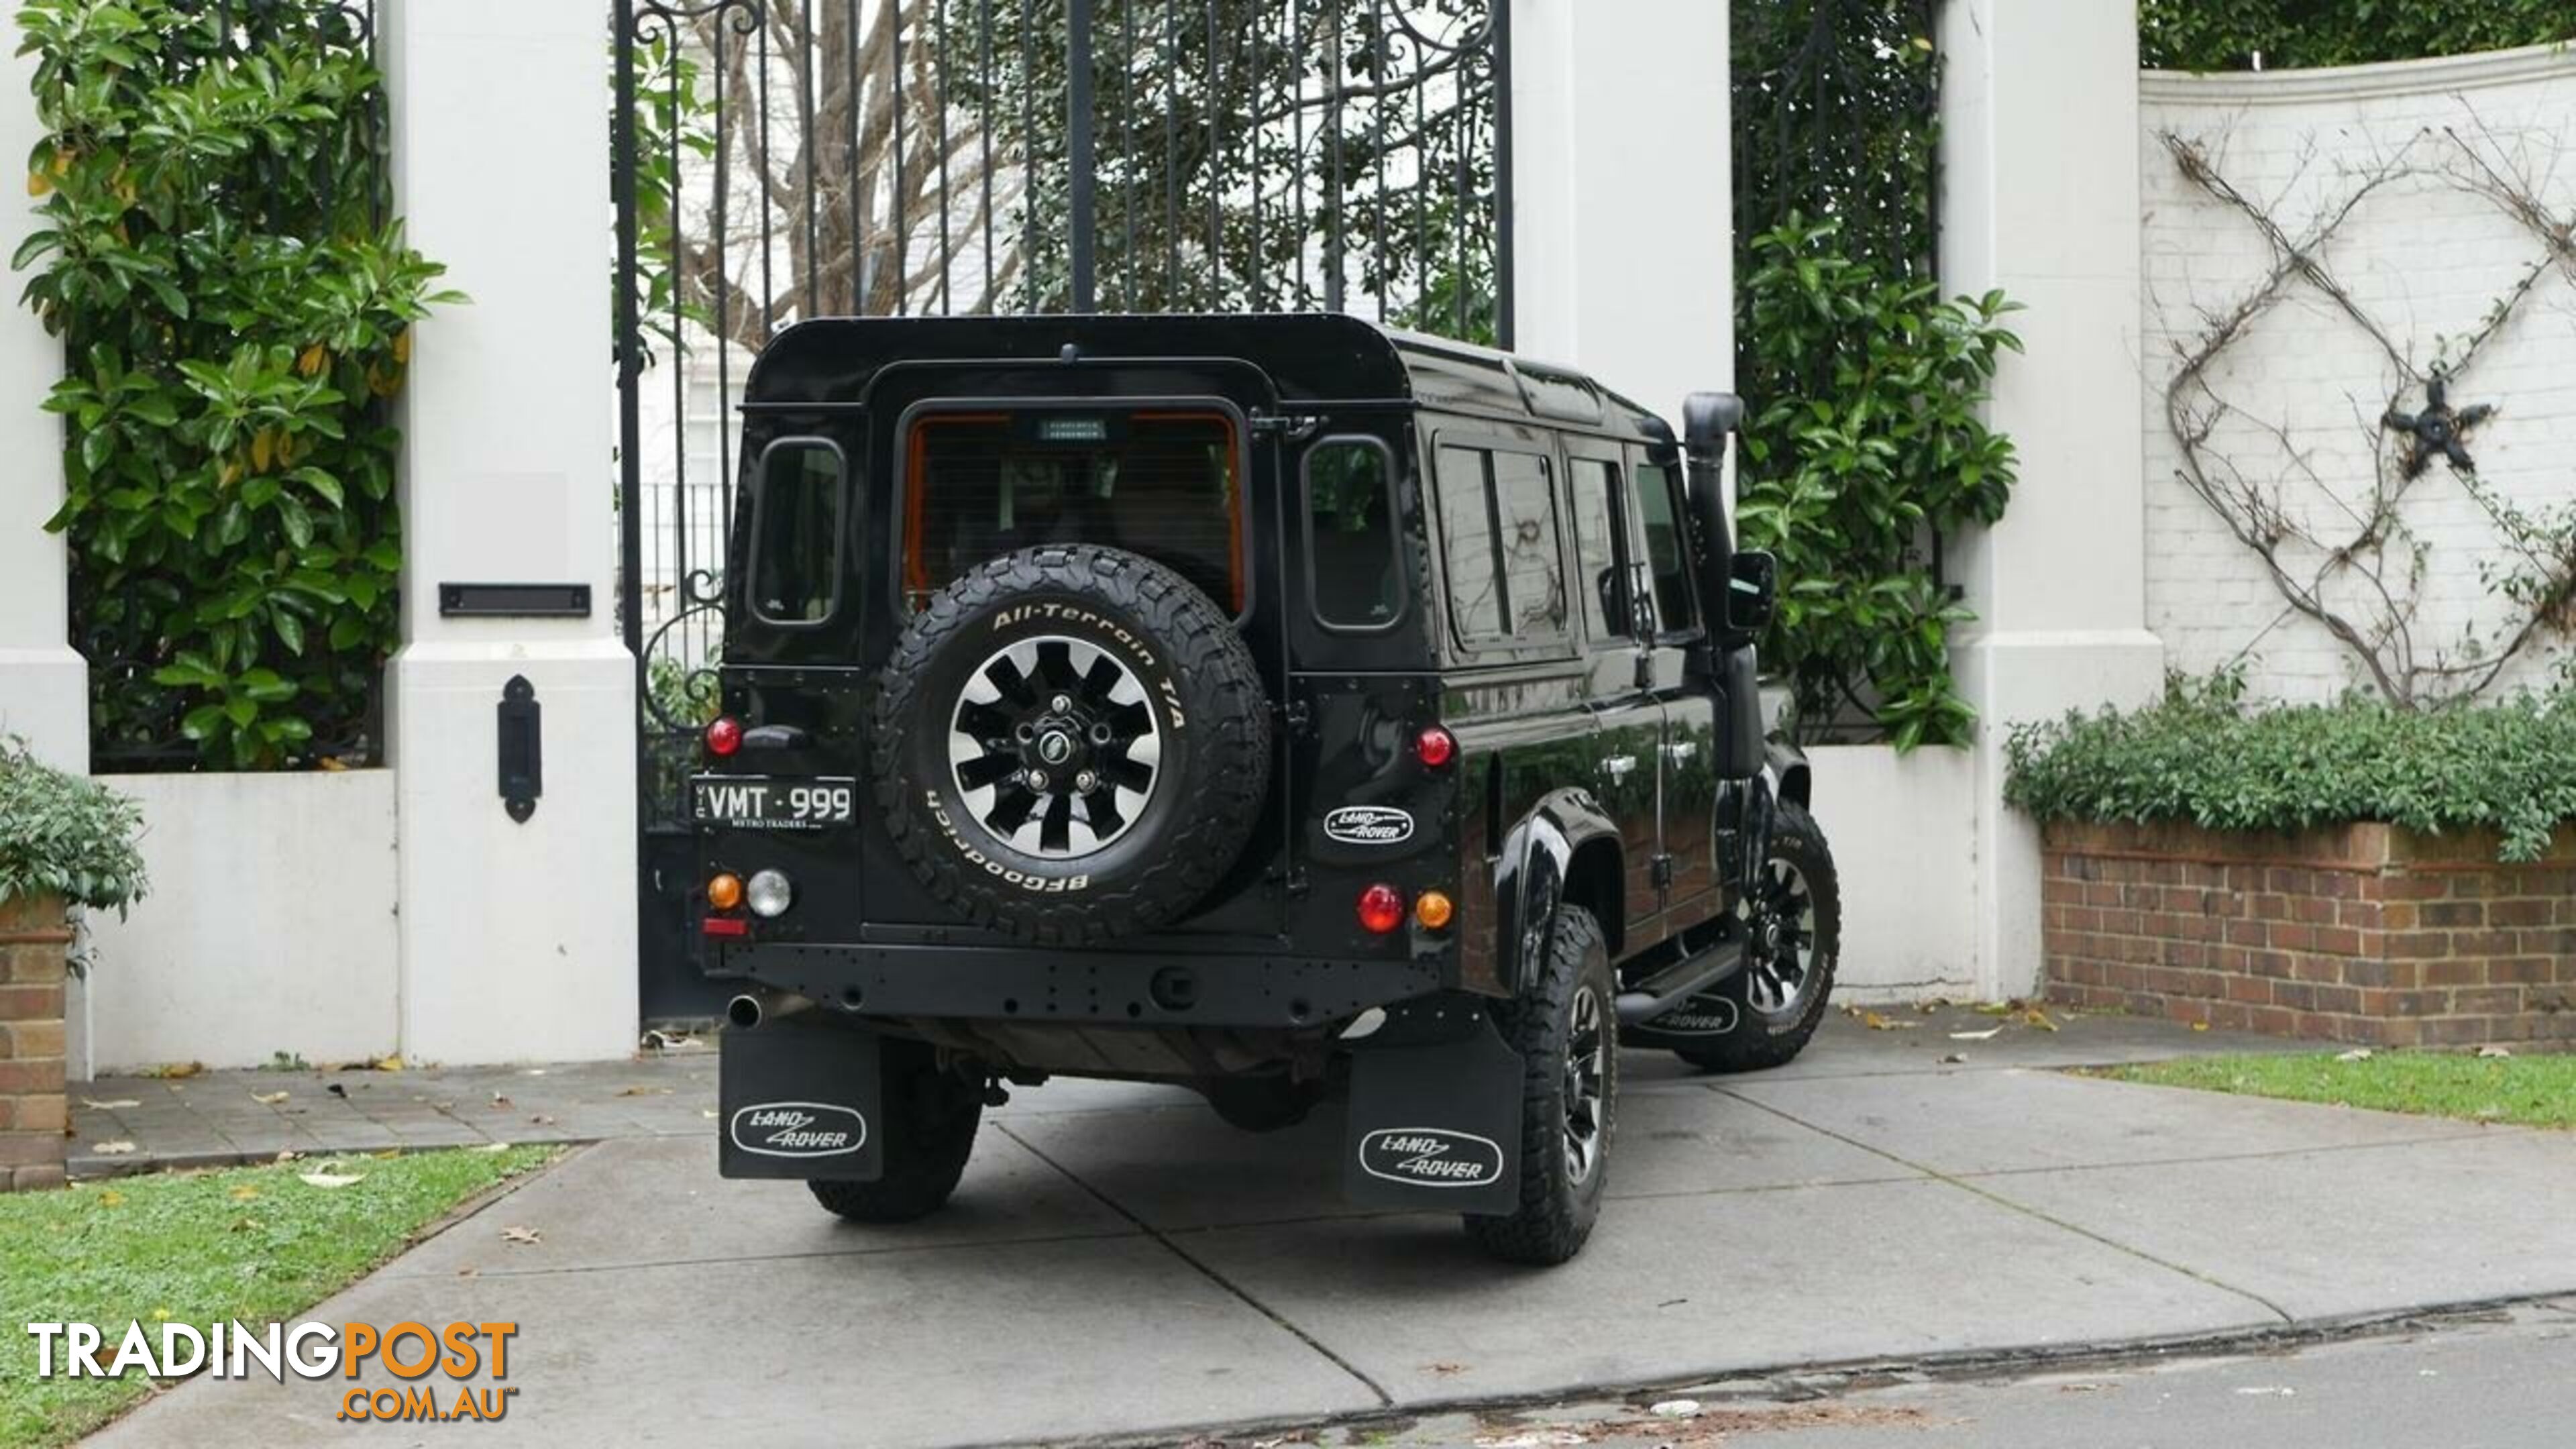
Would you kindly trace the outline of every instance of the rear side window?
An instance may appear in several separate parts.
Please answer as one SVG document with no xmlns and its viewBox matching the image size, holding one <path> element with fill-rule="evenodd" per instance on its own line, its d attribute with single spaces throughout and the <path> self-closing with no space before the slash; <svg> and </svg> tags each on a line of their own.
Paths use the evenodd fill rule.
<svg viewBox="0 0 2576 1449">
<path fill-rule="evenodd" d="M 828 620 L 837 608 L 842 567 L 842 510 L 845 493 L 845 458 L 838 446 L 824 439 L 791 438 L 774 441 L 762 454 L 755 508 L 751 603 L 756 616 L 767 623 L 791 626 L 816 625 Z"/>
<path fill-rule="evenodd" d="M 917 420 L 910 431 L 903 571 L 907 602 L 917 609 L 938 589 L 993 558 L 1038 545 L 1089 542 L 1117 547 L 1167 565 L 1231 611 L 1240 612 L 1246 599 L 1241 570 L 1241 487 L 1234 425 L 1228 416 L 1215 411 L 1151 411 L 1122 414 L 1033 410 L 1014 414 L 934 414 Z"/>
<path fill-rule="evenodd" d="M 1668 633 L 1683 632 L 1694 626 L 1693 592 L 1679 509 L 1679 479 L 1670 464 L 1647 464 L 1638 468 L 1636 492 L 1661 628 Z"/>
<path fill-rule="evenodd" d="M 1546 461 L 1534 455 L 1445 446 L 1438 450 L 1436 466 L 1445 566 L 1453 626 L 1462 645 L 1517 643 L 1561 633 L 1568 615 L 1550 473 Z"/>
<path fill-rule="evenodd" d="M 1620 588 L 1612 497 L 1616 484 L 1616 468 L 1603 461 L 1577 457 L 1569 460 L 1568 487 L 1577 569 L 1575 588 L 1582 595 L 1589 637 L 1594 643 L 1633 642 L 1618 602 L 1625 591 Z"/>
<path fill-rule="evenodd" d="M 1391 456 L 1384 444 L 1370 438 L 1343 438 L 1320 441 L 1306 453 L 1304 469 L 1307 546 L 1312 608 L 1316 618 L 1330 628 L 1368 630 L 1392 626 L 1401 614 L 1403 599 L 1400 542 L 1394 521 Z"/>
</svg>

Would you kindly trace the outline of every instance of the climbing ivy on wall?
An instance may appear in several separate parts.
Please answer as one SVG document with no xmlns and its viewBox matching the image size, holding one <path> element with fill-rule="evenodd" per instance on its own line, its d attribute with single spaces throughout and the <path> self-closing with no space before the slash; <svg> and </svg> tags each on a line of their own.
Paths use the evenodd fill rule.
<svg viewBox="0 0 2576 1449">
<path fill-rule="evenodd" d="M 2251 70 L 2256 54 L 2265 69 L 2345 65 L 2457 54 L 2576 40 L 2576 7 L 2567 0 L 2276 0 L 2139 0 L 2141 64 L 2149 67 L 2197 71 Z"/>
<path fill-rule="evenodd" d="M 436 300 L 437 266 L 403 243 L 399 223 L 385 214 L 383 91 L 361 11 L 324 0 L 208 5 L 180 0 L 32 0 L 19 13 L 43 135 L 26 183 L 42 220 L 12 261 L 32 273 L 24 299 L 63 342 L 67 370 L 45 405 L 64 422 L 64 502 L 48 526 L 68 536 L 73 642 L 92 662 L 93 751 L 100 768 L 269 769 L 370 755 L 382 665 L 397 639 L 397 576 L 402 557 L 393 475 L 399 439 L 387 411 L 409 362 L 410 328 Z"/>
</svg>

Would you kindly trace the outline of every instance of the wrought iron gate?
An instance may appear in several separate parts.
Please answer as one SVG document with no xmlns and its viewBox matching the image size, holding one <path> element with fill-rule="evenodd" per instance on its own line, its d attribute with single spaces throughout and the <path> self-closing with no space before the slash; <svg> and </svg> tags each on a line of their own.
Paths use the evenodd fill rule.
<svg viewBox="0 0 2576 1449">
<path fill-rule="evenodd" d="M 613 99 L 622 630 L 639 669 L 642 989 L 648 1019 L 708 1016 L 722 1003 L 691 967 L 684 908 L 691 866 L 685 779 L 712 706 L 736 468 L 733 408 L 751 357 L 783 325 L 811 316 L 1004 312 L 1345 310 L 1421 331 L 1509 345 L 1511 320 L 1509 0 L 616 0 Z"/>
</svg>

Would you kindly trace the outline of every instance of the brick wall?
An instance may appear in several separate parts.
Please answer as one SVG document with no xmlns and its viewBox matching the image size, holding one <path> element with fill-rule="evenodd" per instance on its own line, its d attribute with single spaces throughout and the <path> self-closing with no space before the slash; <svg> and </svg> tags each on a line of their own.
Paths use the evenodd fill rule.
<svg viewBox="0 0 2576 1449">
<path fill-rule="evenodd" d="M 60 902 L 21 900 L 0 904 L 0 1191 L 57 1186 L 64 1184 L 66 1110 L 64 1012 L 66 951 L 72 939 Z"/>
<path fill-rule="evenodd" d="M 2216 834 L 2189 826 L 2054 825 L 2043 836 L 2045 987 L 2050 1000 L 2291 1036 L 2395 1046 L 2576 1041 L 2576 842 L 2564 840 L 2537 864 L 2500 865 L 2489 833 L 2430 837 L 2376 823 L 2297 835 Z"/>
</svg>

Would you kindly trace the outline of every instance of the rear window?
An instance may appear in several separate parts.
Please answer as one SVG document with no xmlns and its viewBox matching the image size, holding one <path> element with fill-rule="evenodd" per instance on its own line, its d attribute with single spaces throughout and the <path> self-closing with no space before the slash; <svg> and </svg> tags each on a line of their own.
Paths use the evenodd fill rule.
<svg viewBox="0 0 2576 1449">
<path fill-rule="evenodd" d="M 827 440 L 789 438 L 772 443 L 762 455 L 755 509 L 752 608 L 764 622 L 791 626 L 817 624 L 829 619 L 837 606 L 841 561 L 844 460 L 839 448 Z"/>
<path fill-rule="evenodd" d="M 1335 629 L 1382 629 L 1396 622 L 1403 608 L 1398 535 L 1393 520 L 1390 455 L 1384 444 L 1372 438 L 1341 438 L 1319 441 L 1306 455 L 1304 473 L 1312 608 L 1318 620 Z"/>
<path fill-rule="evenodd" d="M 1088 542 L 1118 547 L 1167 565 L 1230 610 L 1241 612 L 1245 598 L 1240 562 L 1241 489 L 1232 419 L 1218 412 L 1099 414 L 1048 410 L 1016 414 L 951 414 L 922 417 L 910 435 L 904 553 L 905 595 L 913 608 L 960 575 L 993 558 L 1038 545 Z"/>
</svg>

